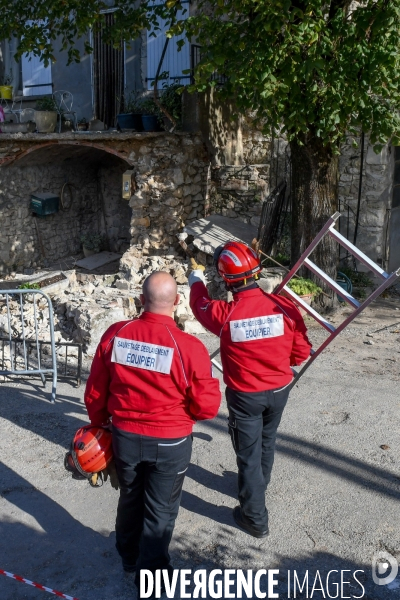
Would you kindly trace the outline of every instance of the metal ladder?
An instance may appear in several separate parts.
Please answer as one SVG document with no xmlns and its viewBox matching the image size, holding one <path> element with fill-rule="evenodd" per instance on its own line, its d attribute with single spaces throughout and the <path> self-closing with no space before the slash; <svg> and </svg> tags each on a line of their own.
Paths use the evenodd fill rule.
<svg viewBox="0 0 400 600">
<path fill-rule="evenodd" d="M 336 337 L 341 331 L 387 288 L 394 284 L 396 280 L 400 275 L 400 268 L 391 274 L 387 273 L 339 233 L 335 228 L 336 221 L 340 218 L 340 213 L 336 212 L 328 221 L 285 277 L 273 294 L 279 295 L 284 290 L 286 295 L 290 297 L 321 325 L 327 330 L 330 334 L 316 351 L 312 350 L 309 360 L 298 373 L 293 369 L 295 376 L 291 384 L 293 386 L 322 352 Z M 360 303 L 350 294 L 340 286 L 308 258 L 325 235 L 329 235 L 335 240 L 353 256 L 377 275 L 383 281 L 378 287 L 364 302 Z M 298 270 L 303 265 L 323 281 L 355 310 L 336 328 L 326 319 L 311 307 L 301 298 L 287 286 L 289 282 Z"/>
<path fill-rule="evenodd" d="M 282 291 L 299 305 L 312 317 L 329 332 L 329 336 L 316 351 L 311 350 L 310 358 L 298 373 L 294 368 L 294 378 L 290 385 L 294 386 L 312 363 L 321 353 L 352 320 L 356 317 L 387 288 L 394 284 L 396 280 L 400 275 L 400 268 L 392 273 L 388 274 L 340 234 L 335 228 L 336 221 L 340 218 L 340 213 L 336 212 L 328 221 L 285 277 L 273 294 L 279 295 Z M 308 258 L 325 235 L 329 235 L 335 240 L 353 256 L 375 273 L 383 281 L 380 285 L 363 303 L 359 303 L 356 299 L 333 280 Z M 303 265 L 305 266 L 324 282 L 350 305 L 355 309 L 337 328 L 310 306 L 286 285 Z M 220 352 L 218 350 L 211 355 L 211 361 L 222 373 L 222 366 L 214 357 Z"/>
</svg>

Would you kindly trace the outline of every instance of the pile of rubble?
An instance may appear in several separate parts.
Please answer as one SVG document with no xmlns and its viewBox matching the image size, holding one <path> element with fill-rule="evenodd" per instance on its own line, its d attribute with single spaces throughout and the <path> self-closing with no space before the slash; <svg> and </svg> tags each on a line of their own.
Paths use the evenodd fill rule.
<svg viewBox="0 0 400 600">
<path fill-rule="evenodd" d="M 173 317 L 180 328 L 189 333 L 196 334 L 206 332 L 195 319 L 189 305 L 190 290 L 187 282 L 188 260 L 181 257 L 176 253 L 162 256 L 145 256 L 140 247 L 133 247 L 120 259 L 120 272 L 110 275 L 99 275 L 72 270 L 65 272 L 70 284 L 62 289 L 48 291 L 52 301 L 54 312 L 55 342 L 73 342 L 82 343 L 84 352 L 88 357 L 93 356 L 101 336 L 110 325 L 118 321 L 130 319 L 139 315 L 142 309 L 140 298 L 143 283 L 147 276 L 154 271 L 168 271 L 177 281 L 180 300 Z M 42 297 L 29 294 L 24 296 L 22 320 L 19 300 L 10 299 L 9 304 L 11 316 L 11 334 L 13 338 L 22 336 L 22 321 L 23 319 L 25 337 L 32 340 L 35 335 L 33 298 L 36 297 L 38 340 L 49 341 L 49 316 L 46 302 Z M 212 265 L 208 265 L 206 269 L 210 291 L 215 298 L 226 294 L 224 284 Z M 5 301 L 0 302 L 0 336 L 8 337 L 10 329 L 7 314 L 7 307 Z M 201 257 L 198 252 L 197 259 L 207 263 L 206 255 Z M 8 287 L 12 288 L 11 280 Z M 16 273 L 15 278 L 20 278 Z"/>
<path fill-rule="evenodd" d="M 174 251 L 167 255 L 149 255 L 141 246 L 131 246 L 120 260 L 118 273 L 103 275 L 73 270 L 64 272 L 68 279 L 68 284 L 47 290 L 43 288 L 51 297 L 54 310 L 55 342 L 73 342 L 82 344 L 84 353 L 89 357 L 93 356 L 100 339 L 105 330 L 115 322 L 134 318 L 139 315 L 142 309 L 140 297 L 144 280 L 154 271 L 167 271 L 177 280 L 180 301 L 174 313 L 174 318 L 179 327 L 186 332 L 194 334 L 205 333 L 204 329 L 195 319 L 189 305 L 190 291 L 187 278 L 189 266 L 188 258 L 180 255 Z M 227 298 L 227 292 L 223 280 L 216 272 L 212 258 L 189 243 L 188 252 L 193 255 L 196 261 L 206 266 L 205 274 L 210 295 L 214 298 Z M 46 302 L 41 298 L 37 305 L 38 339 L 49 341 L 49 316 Z M 33 295 L 29 294 L 25 297 L 23 318 L 26 338 L 34 338 L 33 305 Z M 22 331 L 19 302 L 12 300 L 10 304 L 12 337 L 21 337 Z M 5 303 L 0 308 L 0 336 L 8 337 L 9 329 Z"/>
</svg>

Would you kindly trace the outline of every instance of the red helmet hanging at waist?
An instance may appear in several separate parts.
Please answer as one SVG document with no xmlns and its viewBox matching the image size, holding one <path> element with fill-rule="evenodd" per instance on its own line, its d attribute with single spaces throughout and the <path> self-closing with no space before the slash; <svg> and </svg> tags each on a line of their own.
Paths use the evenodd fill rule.
<svg viewBox="0 0 400 600">
<path fill-rule="evenodd" d="M 260 260 L 258 255 L 251 247 L 244 243 L 233 241 L 228 241 L 222 248 L 219 254 L 216 258 L 216 264 L 219 275 L 223 278 L 225 282 L 229 284 L 241 281 L 247 278 L 253 277 L 260 273 L 262 269 Z"/>
<path fill-rule="evenodd" d="M 78 429 L 71 443 L 70 451 L 66 453 L 64 461 L 65 468 L 73 474 L 73 478 L 78 479 L 90 479 L 93 474 L 104 470 L 111 461 L 113 457 L 112 440 L 112 435 L 109 430 L 98 426 L 89 425 Z"/>
</svg>

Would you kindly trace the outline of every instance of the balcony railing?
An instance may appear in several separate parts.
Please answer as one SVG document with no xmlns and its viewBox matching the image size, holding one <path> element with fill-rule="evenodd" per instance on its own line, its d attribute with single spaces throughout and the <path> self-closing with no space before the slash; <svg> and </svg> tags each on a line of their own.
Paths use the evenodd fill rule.
<svg viewBox="0 0 400 600">
<path fill-rule="evenodd" d="M 201 59 L 201 52 L 202 48 L 200 45 L 192 44 L 191 47 L 191 83 L 194 84 L 194 74 L 196 66 L 200 63 Z M 210 81 L 216 81 L 218 85 L 224 85 L 227 81 L 227 77 L 224 75 L 215 71 L 210 77 Z"/>
</svg>

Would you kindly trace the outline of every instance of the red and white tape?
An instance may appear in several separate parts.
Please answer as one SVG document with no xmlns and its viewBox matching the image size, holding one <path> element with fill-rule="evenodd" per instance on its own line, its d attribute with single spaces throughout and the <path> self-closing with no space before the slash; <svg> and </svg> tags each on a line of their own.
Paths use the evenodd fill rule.
<svg viewBox="0 0 400 600">
<path fill-rule="evenodd" d="M 67 595 L 55 590 L 42 585 L 31 581 L 6 571 L 0 569 L 0 574 L 14 579 L 39 589 L 50 593 L 59 597 L 63 598 L 67 600 L 78 600 L 77 598 Z"/>
</svg>

